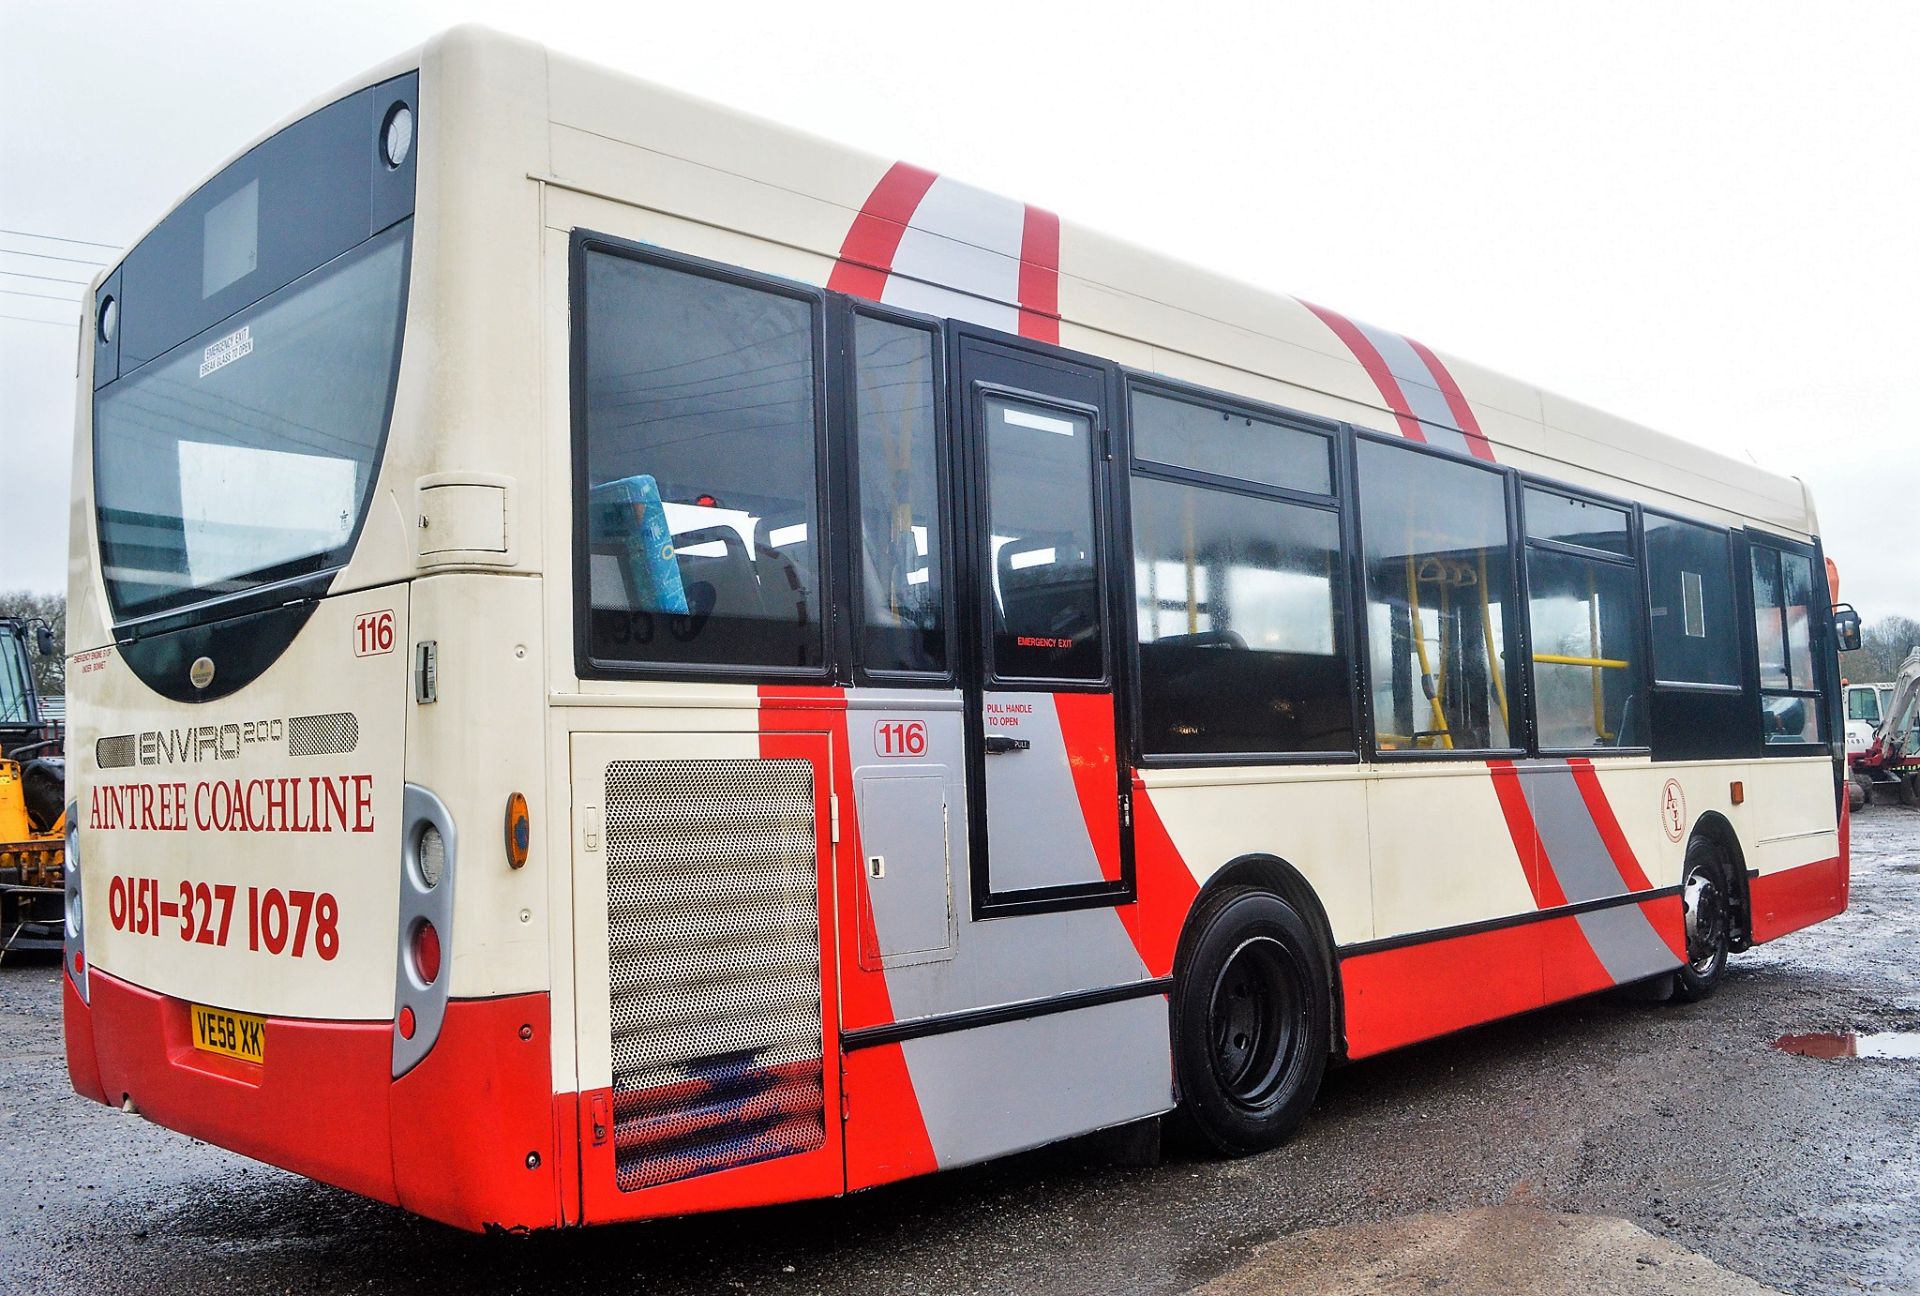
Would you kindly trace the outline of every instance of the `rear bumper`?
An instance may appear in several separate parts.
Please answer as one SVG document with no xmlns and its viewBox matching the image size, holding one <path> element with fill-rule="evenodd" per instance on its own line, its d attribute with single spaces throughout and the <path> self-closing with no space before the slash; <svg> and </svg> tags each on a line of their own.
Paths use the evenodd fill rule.
<svg viewBox="0 0 1920 1296">
<path fill-rule="evenodd" d="M 393 1037 L 390 1024 L 267 1018 L 264 1066 L 245 1063 L 193 1048 L 186 1001 L 141 989 L 94 968 L 89 975 L 90 1005 L 65 981 L 65 1031 L 70 1075 L 76 1092 L 117 1107 L 130 1100 L 139 1113 L 155 1123 L 279 1167 L 466 1229 L 551 1227 L 578 1217 L 564 1197 L 551 1082 L 548 999 L 542 994 L 450 1002 L 439 1041 L 423 1061 L 398 1081 L 392 1078 Z"/>
</svg>

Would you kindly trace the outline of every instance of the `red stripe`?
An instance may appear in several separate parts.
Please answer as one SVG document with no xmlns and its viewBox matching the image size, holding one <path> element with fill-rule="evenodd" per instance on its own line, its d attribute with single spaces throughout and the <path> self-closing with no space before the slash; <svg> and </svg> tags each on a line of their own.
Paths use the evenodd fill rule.
<svg viewBox="0 0 1920 1296">
<path fill-rule="evenodd" d="M 1304 306 L 1329 326 L 1348 347 L 1359 361 L 1396 417 L 1403 435 L 1413 441 L 1424 442 L 1427 438 L 1386 361 L 1358 327 L 1338 312 L 1302 301 Z"/>
<path fill-rule="evenodd" d="M 876 185 L 850 227 L 827 285 L 832 290 L 873 300 L 880 300 L 901 240 L 918 206 L 937 177 L 934 173 L 904 162 L 896 162 Z"/>
<path fill-rule="evenodd" d="M 1053 698 L 1076 795 L 1102 877 L 1116 883 L 1121 875 L 1118 794 L 1119 789 L 1115 745 L 1116 724 L 1111 694 L 1061 693 Z"/>
<path fill-rule="evenodd" d="M 1511 761 L 1491 761 L 1489 767 L 1495 791 L 1515 849 L 1520 859 L 1537 908 L 1555 907 L 1569 903 L 1552 869 L 1549 857 L 1519 783 L 1518 771 Z"/>
<path fill-rule="evenodd" d="M 1060 233 L 1059 218 L 1051 212 L 1029 205 L 1025 209 L 1018 283 L 1019 335 L 1055 344 L 1059 341 L 1058 276 Z"/>
<path fill-rule="evenodd" d="M 1568 763 L 1573 777 L 1592 820 L 1627 890 L 1634 891 L 1651 889 L 1652 885 L 1638 861 L 1613 812 L 1591 760 L 1586 758 L 1571 758 Z"/>
<path fill-rule="evenodd" d="M 1151 976 L 1171 975 L 1182 929 L 1200 887 L 1182 858 L 1139 777 L 1133 777 L 1133 840 L 1137 903 L 1119 908 L 1119 916 Z"/>
<path fill-rule="evenodd" d="M 1407 342 L 1426 366 L 1443 396 L 1471 452 L 1475 457 L 1491 462 L 1495 459 L 1491 446 L 1485 437 L 1470 406 L 1451 374 L 1432 351 L 1412 338 L 1405 338 Z"/>
</svg>

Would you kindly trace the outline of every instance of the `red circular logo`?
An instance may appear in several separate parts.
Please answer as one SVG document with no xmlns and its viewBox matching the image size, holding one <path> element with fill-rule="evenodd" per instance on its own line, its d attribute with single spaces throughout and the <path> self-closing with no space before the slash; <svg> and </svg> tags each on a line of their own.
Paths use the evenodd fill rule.
<svg viewBox="0 0 1920 1296">
<path fill-rule="evenodd" d="M 1669 778 L 1664 785 L 1661 802 L 1661 818 L 1663 827 L 1670 840 L 1676 843 L 1682 840 L 1686 829 L 1686 800 L 1680 784 L 1676 779 Z"/>
</svg>

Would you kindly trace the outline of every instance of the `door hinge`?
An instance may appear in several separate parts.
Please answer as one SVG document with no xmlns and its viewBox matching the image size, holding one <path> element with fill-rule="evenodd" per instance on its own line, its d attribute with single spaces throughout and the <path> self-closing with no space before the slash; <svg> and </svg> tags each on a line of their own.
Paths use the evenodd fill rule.
<svg viewBox="0 0 1920 1296">
<path fill-rule="evenodd" d="M 837 793 L 829 793 L 830 824 L 830 844 L 838 845 L 840 841 L 840 807 Z"/>
</svg>

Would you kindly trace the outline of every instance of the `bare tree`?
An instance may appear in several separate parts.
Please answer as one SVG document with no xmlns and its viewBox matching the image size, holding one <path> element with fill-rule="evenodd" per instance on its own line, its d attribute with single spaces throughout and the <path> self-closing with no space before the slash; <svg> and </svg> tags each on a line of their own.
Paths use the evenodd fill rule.
<svg viewBox="0 0 1920 1296">
<path fill-rule="evenodd" d="M 1852 683 L 1874 683 L 1892 680 L 1904 658 L 1914 649 L 1920 646 L 1920 622 L 1900 614 L 1880 619 L 1863 630 L 1861 649 L 1840 655 L 1841 674 Z"/>
<path fill-rule="evenodd" d="M 55 653 L 43 656 L 37 653 L 32 633 L 26 637 L 37 691 L 43 696 L 64 695 L 65 664 L 66 598 L 64 594 L 38 594 L 23 590 L 0 591 L 0 617 L 18 617 L 46 620 L 52 627 L 56 649 Z"/>
</svg>

